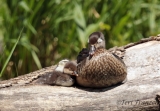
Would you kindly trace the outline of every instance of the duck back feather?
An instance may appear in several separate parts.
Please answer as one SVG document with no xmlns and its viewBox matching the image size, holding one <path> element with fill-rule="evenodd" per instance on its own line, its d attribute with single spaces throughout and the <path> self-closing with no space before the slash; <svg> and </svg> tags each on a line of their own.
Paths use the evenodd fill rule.
<svg viewBox="0 0 160 111">
<path fill-rule="evenodd" d="M 125 65 L 123 61 L 120 60 L 111 53 L 106 50 L 107 49 L 101 48 L 99 49 L 97 49 L 94 54 L 91 58 L 89 56 L 87 57 L 82 61 L 78 64 L 77 68 L 77 72 L 79 76 L 77 77 L 76 78 L 77 83 L 82 86 L 89 87 L 107 87 L 115 84 L 120 83 L 124 81 L 127 75 L 127 70 Z"/>
</svg>

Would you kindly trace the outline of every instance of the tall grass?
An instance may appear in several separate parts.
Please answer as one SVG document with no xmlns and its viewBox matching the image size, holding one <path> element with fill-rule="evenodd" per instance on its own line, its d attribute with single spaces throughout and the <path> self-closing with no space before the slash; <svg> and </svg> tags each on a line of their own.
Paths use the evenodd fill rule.
<svg viewBox="0 0 160 111">
<path fill-rule="evenodd" d="M 0 77 L 1 77 L 8 63 L 11 58 L 11 56 L 12 56 L 15 49 L 21 37 L 21 36 L 23 29 L 23 27 L 18 38 L 17 39 L 17 40 L 12 49 L 8 57 L 7 56 L 7 60 L 5 60 L 5 62 L 0 73 Z"/>
<path fill-rule="evenodd" d="M 3 67 L 13 47 L 16 42 L 21 29 L 24 25 L 24 30 L 22 36 L 7 65 L 2 77 L 6 79 L 17 76 L 17 74 L 24 74 L 50 65 L 55 64 L 60 60 L 66 58 L 71 59 L 75 59 L 77 54 L 82 48 L 86 46 L 87 40 L 87 36 L 94 31 L 100 30 L 104 33 L 107 41 L 107 48 L 114 46 L 120 46 L 132 42 L 136 41 L 144 37 L 147 37 L 151 35 L 157 35 L 160 31 L 159 25 L 160 23 L 160 0 L 136 0 L 132 1 L 122 0 L 86 0 L 88 1 L 80 0 L 15 0 L 0 0 L 0 40 L 4 44 L 0 45 L 0 46 L 4 51 L 4 46 L 6 46 L 3 55 L 0 51 L 1 60 L 0 63 L 0 69 Z"/>
</svg>

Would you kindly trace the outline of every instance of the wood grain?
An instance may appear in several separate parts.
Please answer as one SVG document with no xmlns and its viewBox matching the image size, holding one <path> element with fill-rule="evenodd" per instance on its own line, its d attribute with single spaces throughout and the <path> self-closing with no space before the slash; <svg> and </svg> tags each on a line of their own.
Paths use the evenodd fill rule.
<svg viewBox="0 0 160 111">
<path fill-rule="evenodd" d="M 13 79 L 6 81 L 1 81 L 0 84 L 1 87 L 0 92 L 0 111 L 15 111 L 19 110 L 28 111 L 53 111 L 57 110 L 64 111 L 119 111 L 142 111 L 140 110 L 147 111 L 159 111 L 159 106 L 155 100 L 157 94 L 160 94 L 160 40 L 158 36 L 147 41 L 139 43 L 135 45 L 134 43 L 130 46 L 127 47 L 123 46 L 125 50 L 123 54 L 124 61 L 127 66 L 127 71 L 128 75 L 127 76 L 128 80 L 123 84 L 101 89 L 85 88 L 77 86 L 69 87 L 56 86 L 40 85 L 34 85 L 30 84 L 40 73 L 44 74 L 52 71 L 55 66 L 52 66 L 24 76 L 18 77 L 17 80 Z M 15 82 L 13 86 L 13 81 L 18 81 L 22 78 L 22 84 Z M 23 83 L 28 80 L 23 78 L 31 78 L 30 81 Z M 115 52 L 120 50 L 114 50 Z M 3 85 L 8 83 L 9 85 Z"/>
</svg>

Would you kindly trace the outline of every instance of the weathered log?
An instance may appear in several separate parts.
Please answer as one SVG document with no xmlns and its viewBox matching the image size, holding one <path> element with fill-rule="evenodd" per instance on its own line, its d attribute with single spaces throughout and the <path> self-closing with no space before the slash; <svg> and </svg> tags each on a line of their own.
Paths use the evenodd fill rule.
<svg viewBox="0 0 160 111">
<path fill-rule="evenodd" d="M 0 82 L 0 110 L 3 111 L 10 110 L 14 111 L 21 110 L 26 111 L 30 110 L 39 111 L 44 110 L 48 111 L 49 110 L 53 111 L 56 110 L 79 111 L 95 111 L 100 110 L 109 111 L 118 110 L 116 111 L 124 110 L 128 110 L 132 111 L 141 110 L 159 110 L 159 106 L 155 99 L 156 95 L 160 95 L 160 37 L 159 36 L 155 37 L 151 37 L 119 48 L 110 49 L 110 51 L 118 54 L 123 58 L 126 65 L 128 74 L 127 77 L 128 79 L 126 83 L 106 88 L 101 89 L 85 88 L 77 86 L 69 87 L 56 86 L 40 85 L 35 85 L 29 84 L 41 75 L 51 72 L 55 66 L 48 67 L 32 73 L 9 80 Z"/>
</svg>

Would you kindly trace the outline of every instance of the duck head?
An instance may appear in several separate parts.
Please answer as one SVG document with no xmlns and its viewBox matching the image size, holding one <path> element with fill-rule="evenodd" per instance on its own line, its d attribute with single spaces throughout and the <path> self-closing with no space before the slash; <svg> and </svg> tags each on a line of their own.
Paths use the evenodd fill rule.
<svg viewBox="0 0 160 111">
<path fill-rule="evenodd" d="M 89 47 L 89 56 L 93 56 L 93 55 L 95 51 L 96 50 L 100 48 L 105 48 L 105 40 L 104 36 L 102 32 L 96 32 L 92 33 L 89 37 L 88 43 Z"/>
</svg>

